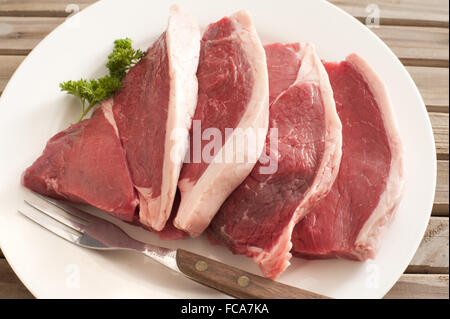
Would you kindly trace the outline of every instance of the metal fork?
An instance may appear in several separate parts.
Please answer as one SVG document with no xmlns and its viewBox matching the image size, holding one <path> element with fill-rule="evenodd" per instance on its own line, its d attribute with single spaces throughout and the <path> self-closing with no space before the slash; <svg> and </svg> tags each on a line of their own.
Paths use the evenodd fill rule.
<svg viewBox="0 0 450 319">
<path fill-rule="evenodd" d="M 38 195 L 42 200 L 36 197 L 24 200 L 29 207 L 18 210 L 21 214 L 48 230 L 70 242 L 86 248 L 101 250 L 115 250 L 120 249 L 137 251 L 155 260 L 174 271 L 179 272 L 193 280 L 237 298 L 298 298 L 302 299 L 321 298 L 327 298 L 325 296 L 276 282 L 244 271 L 208 258 L 180 249 L 170 249 L 141 242 L 132 238 L 116 225 L 105 220 L 92 215 L 64 202 Z M 69 214 L 72 218 L 61 215 L 57 210 L 55 206 Z"/>
</svg>

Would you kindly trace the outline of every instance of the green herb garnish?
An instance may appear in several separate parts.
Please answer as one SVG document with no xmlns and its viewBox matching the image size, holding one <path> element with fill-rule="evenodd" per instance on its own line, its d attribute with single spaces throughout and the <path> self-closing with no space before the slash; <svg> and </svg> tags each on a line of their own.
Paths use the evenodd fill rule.
<svg viewBox="0 0 450 319">
<path fill-rule="evenodd" d="M 89 80 L 81 79 L 77 81 L 67 81 L 60 84 L 61 90 L 66 92 L 79 98 L 81 103 L 81 113 L 77 122 L 81 121 L 89 112 L 94 106 L 105 99 L 109 98 L 118 88 L 122 87 L 121 81 L 125 76 L 129 69 L 139 62 L 139 61 L 146 53 L 140 49 L 136 50 L 132 48 L 132 40 L 127 38 L 114 41 L 114 50 L 108 57 L 108 61 L 106 65 L 109 70 L 109 74 L 101 78 Z"/>
<path fill-rule="evenodd" d="M 141 50 L 134 50 L 132 47 L 132 40 L 128 38 L 123 39 L 119 39 L 114 42 L 114 49 L 112 53 L 108 56 L 109 61 L 106 65 L 109 70 L 111 77 L 115 77 L 121 80 L 126 74 L 131 67 L 138 63 L 141 58 L 145 55 L 145 52 Z"/>
</svg>

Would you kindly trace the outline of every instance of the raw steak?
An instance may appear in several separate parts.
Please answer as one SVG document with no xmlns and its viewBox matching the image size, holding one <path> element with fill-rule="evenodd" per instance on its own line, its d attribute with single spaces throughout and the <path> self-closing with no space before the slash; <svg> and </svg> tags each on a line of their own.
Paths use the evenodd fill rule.
<svg viewBox="0 0 450 319">
<path fill-rule="evenodd" d="M 339 257 L 360 260 L 374 257 L 378 247 L 381 233 L 390 220 L 399 201 L 403 186 L 402 155 L 401 143 L 393 116 L 389 99 L 384 86 L 374 71 L 362 58 L 353 53 L 342 63 L 325 63 L 334 93 L 338 113 L 343 124 L 343 154 L 338 176 L 329 194 L 313 207 L 311 212 L 296 226 L 293 236 L 294 250 L 297 255 L 309 258 L 332 258 Z"/>
<path fill-rule="evenodd" d="M 261 174 L 262 164 L 258 163 L 248 177 L 232 194 L 225 202 L 212 222 L 208 232 L 211 242 L 227 246 L 234 254 L 244 254 L 254 259 L 266 277 L 274 279 L 288 267 L 292 245 L 291 235 L 295 225 L 308 211 L 309 207 L 326 194 L 332 185 L 336 176 L 341 156 L 341 124 L 337 115 L 332 91 L 326 71 L 311 44 L 274 44 L 265 47 L 269 72 L 271 99 L 269 126 L 271 130 L 278 129 L 278 149 L 269 143 L 269 137 L 266 141 L 266 153 L 268 149 L 271 156 L 278 160 L 278 170 L 272 174 Z"/>
<path fill-rule="evenodd" d="M 81 203 L 86 203 L 105 211 L 125 221 L 132 221 L 138 201 L 133 186 L 127 165 L 124 152 L 121 145 L 113 118 L 111 100 L 106 100 L 95 112 L 91 118 L 71 126 L 67 129 L 57 134 L 50 139 L 42 155 L 24 173 L 22 182 L 24 186 L 36 192 L 56 198 Z"/>
<path fill-rule="evenodd" d="M 268 123 L 268 78 L 265 52 L 247 11 L 240 11 L 209 26 L 205 32 L 202 40 L 199 67 L 197 74 L 199 85 L 198 103 L 190 136 L 190 162 L 184 164 L 178 185 L 181 192 L 181 204 L 174 222 L 176 227 L 188 232 L 192 236 L 199 236 L 209 224 L 225 199 L 245 178 L 250 173 L 263 149 Z M 248 145 L 237 137 L 241 131 L 253 132 L 258 136 L 253 145 Z M 198 144 L 195 145 L 198 137 L 207 135 L 207 128 L 220 135 L 219 139 L 210 141 L 198 138 Z M 212 155 L 208 148 L 212 142 L 215 146 Z M 212 156 L 213 160 L 205 161 L 205 153 Z M 235 130 L 230 135 L 226 133 L 226 128 Z M 201 129 L 195 126 L 201 124 Z"/>
<path fill-rule="evenodd" d="M 179 175 L 188 145 L 187 139 L 176 141 L 173 134 L 178 130 L 189 130 L 197 99 L 197 80 L 195 74 L 197 69 L 200 49 L 200 31 L 194 19 L 180 10 L 177 6 L 172 6 L 167 29 L 149 49 L 145 57 L 134 67 L 129 72 L 123 81 L 123 88 L 115 95 L 113 111 L 130 170 L 133 182 L 139 195 L 140 203 L 139 219 L 141 223 L 157 231 L 163 229 L 170 215 L 176 191 Z"/>
</svg>

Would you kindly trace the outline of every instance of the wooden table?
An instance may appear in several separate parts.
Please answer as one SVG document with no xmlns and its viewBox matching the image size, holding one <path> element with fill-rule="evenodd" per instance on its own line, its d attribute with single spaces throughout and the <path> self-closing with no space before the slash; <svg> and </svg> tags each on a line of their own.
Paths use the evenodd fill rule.
<svg viewBox="0 0 450 319">
<path fill-rule="evenodd" d="M 380 27 L 371 29 L 384 40 L 398 56 L 414 79 L 425 101 L 435 134 L 438 172 L 437 185 L 432 215 L 426 234 L 415 256 L 404 274 L 386 296 L 388 298 L 449 298 L 449 137 L 449 8 L 447 0 L 333 0 L 332 2 L 356 17 L 364 23 L 367 18 L 367 10 L 372 13 L 379 8 L 380 16 Z M 0 0 L 0 94 L 12 74 L 30 51 L 50 32 L 63 21 L 77 7 L 68 5 L 75 3 L 81 9 L 96 1 L 90 0 Z M 0 251 L 0 298 L 31 298 L 32 296 L 15 275 Z"/>
</svg>

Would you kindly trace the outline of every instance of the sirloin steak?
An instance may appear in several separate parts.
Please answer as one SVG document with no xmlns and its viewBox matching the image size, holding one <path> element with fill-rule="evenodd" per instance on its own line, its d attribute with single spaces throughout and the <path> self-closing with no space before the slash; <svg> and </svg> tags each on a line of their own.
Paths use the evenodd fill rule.
<svg viewBox="0 0 450 319">
<path fill-rule="evenodd" d="M 22 181 L 24 186 L 38 193 L 59 199 L 80 203 L 86 203 L 105 211 L 123 220 L 131 222 L 133 218 L 138 201 L 129 172 L 124 152 L 119 139 L 118 132 L 113 119 L 112 109 L 112 99 L 102 102 L 101 106 L 95 111 L 92 117 L 74 125 L 52 137 L 47 144 L 43 154 L 25 171 Z"/>
<path fill-rule="evenodd" d="M 387 92 L 382 82 L 370 66 L 359 55 L 351 54 L 345 61 L 338 63 L 324 63 L 333 89 L 338 113 L 343 125 L 343 154 L 338 176 L 329 194 L 314 206 L 311 211 L 296 227 L 293 234 L 294 254 L 308 258 L 345 258 L 359 260 L 373 258 L 378 248 L 381 233 L 390 220 L 401 197 L 403 182 L 402 147 Z"/>
<path fill-rule="evenodd" d="M 197 69 L 200 49 L 200 33 L 198 25 L 192 17 L 183 12 L 176 6 L 172 5 L 167 29 L 148 50 L 146 56 L 135 66 L 131 69 L 123 80 L 123 88 L 115 94 L 113 111 L 130 170 L 133 182 L 140 199 L 139 221 L 144 225 L 158 231 L 163 229 L 171 213 L 181 167 L 188 145 L 187 139 L 176 141 L 173 134 L 178 130 L 189 130 L 197 101 L 197 79 L 195 74 Z"/>
<path fill-rule="evenodd" d="M 254 259 L 266 277 L 274 279 L 289 266 L 292 232 L 297 222 L 307 213 L 309 208 L 329 191 L 337 174 L 341 156 L 341 124 L 337 115 L 331 87 L 325 69 L 311 44 L 277 44 L 265 46 L 269 72 L 271 104 L 269 124 L 270 130 L 278 129 L 278 147 L 274 148 L 266 138 L 266 151 L 278 161 L 278 168 L 274 174 L 261 174 L 262 163 L 258 163 L 251 173 L 224 203 L 208 229 L 208 236 L 212 243 L 226 245 L 234 254 L 244 254 Z"/>
<path fill-rule="evenodd" d="M 205 32 L 202 39 L 199 66 L 197 73 L 199 83 L 198 102 L 190 135 L 190 143 L 189 162 L 184 164 L 178 185 L 181 192 L 181 203 L 173 225 L 187 232 L 192 236 L 198 236 L 204 231 L 226 198 L 245 178 L 250 173 L 263 149 L 268 123 L 268 76 L 265 52 L 247 11 L 241 11 L 210 25 Z M 259 131 L 259 137 L 252 146 L 247 145 L 237 138 L 237 131 Z M 208 130 L 220 136 L 216 139 L 208 142 Z M 212 142 L 215 146 L 212 155 L 208 148 Z M 226 129 L 233 129 L 233 133 L 227 136 Z M 205 154 L 213 158 L 209 161 L 205 159 Z M 196 145 L 196 136 L 201 137 Z M 253 161 L 249 154 L 253 152 L 254 156 Z M 239 157 L 244 161 L 234 160 Z M 226 159 L 231 155 L 231 160 Z"/>
</svg>

